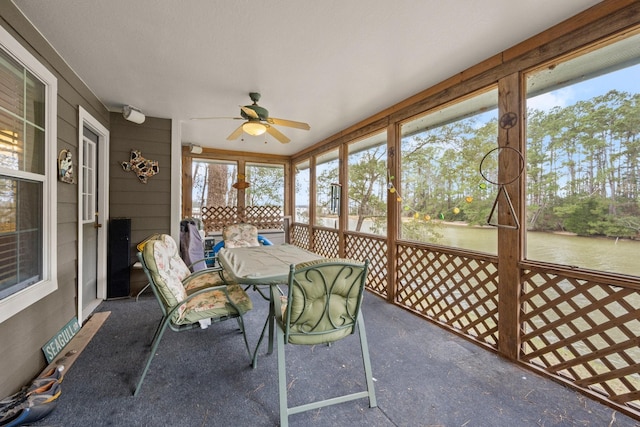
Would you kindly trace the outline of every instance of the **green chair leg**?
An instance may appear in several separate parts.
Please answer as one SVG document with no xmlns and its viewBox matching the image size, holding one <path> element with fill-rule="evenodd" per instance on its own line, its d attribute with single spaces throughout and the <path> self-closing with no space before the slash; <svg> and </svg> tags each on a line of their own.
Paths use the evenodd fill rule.
<svg viewBox="0 0 640 427">
<path fill-rule="evenodd" d="M 151 351 L 147 360 L 147 362 L 141 376 L 134 392 L 134 396 L 137 396 L 140 390 L 148 370 L 151 364 L 153 358 L 156 352 L 162 337 L 167 326 L 169 321 L 169 317 L 164 317 L 159 325 L 151 345 Z"/>
<path fill-rule="evenodd" d="M 280 327 L 276 327 L 276 331 L 278 366 L 278 377 L 280 416 L 280 427 L 288 427 L 287 385 L 286 376 L 285 350 L 284 337 L 284 333 Z"/>
<path fill-rule="evenodd" d="M 360 338 L 361 347 L 366 379 L 368 392 L 369 402 L 370 409 L 371 408 L 377 407 L 377 403 L 376 398 L 373 378 L 366 334 L 364 322 L 362 312 L 358 318 L 358 327 Z"/>
<path fill-rule="evenodd" d="M 293 407 L 288 407 L 287 389 L 284 333 L 280 327 L 276 327 L 278 362 L 278 381 L 279 395 L 280 417 L 280 427 L 288 427 L 288 416 L 299 413 L 319 408 L 366 397 L 369 399 L 369 407 L 373 408 L 377 407 L 377 403 L 366 334 L 363 317 L 361 313 L 357 322 L 364 368 L 365 372 L 367 387 L 367 391 L 358 392 L 342 396 Z"/>
</svg>

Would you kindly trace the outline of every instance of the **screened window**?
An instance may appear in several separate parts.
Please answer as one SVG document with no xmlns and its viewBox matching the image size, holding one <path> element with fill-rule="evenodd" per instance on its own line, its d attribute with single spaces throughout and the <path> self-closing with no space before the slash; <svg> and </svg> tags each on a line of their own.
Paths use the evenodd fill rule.
<svg viewBox="0 0 640 427">
<path fill-rule="evenodd" d="M 349 144 L 348 165 L 348 211 L 349 217 L 348 230 L 382 235 L 386 235 L 387 227 L 386 219 L 387 215 L 387 188 L 386 184 L 387 166 L 386 162 L 387 144 L 385 131 L 356 142 Z"/>
<path fill-rule="evenodd" d="M 497 189 L 486 183 L 479 172 L 479 166 L 486 153 L 497 147 L 497 89 L 493 89 L 404 123 L 401 127 L 401 186 L 396 185 L 397 177 L 389 177 L 389 191 L 401 206 L 401 238 L 497 254 L 496 230 L 487 224 Z"/>
<path fill-rule="evenodd" d="M 640 276 L 637 255 L 640 251 L 640 115 L 640 36 L 634 35 L 565 61 L 559 61 L 529 73 L 526 78 L 527 98 L 527 120 L 526 131 L 528 171 L 526 190 L 526 255 L 527 259 Z"/>
<path fill-rule="evenodd" d="M 238 181 L 238 168 L 236 162 L 223 161 L 199 159 L 195 159 L 192 163 L 192 216 L 195 218 L 201 218 L 201 212 L 203 207 L 233 207 L 237 206 L 237 189 L 232 186 Z"/>
<path fill-rule="evenodd" d="M 249 183 L 249 187 L 245 191 L 245 202 L 246 206 L 275 206 L 279 207 L 282 213 L 284 213 L 284 166 L 279 164 L 268 164 L 246 163 L 246 175 L 245 180 Z"/>
<path fill-rule="evenodd" d="M 340 197 L 339 193 L 340 185 L 338 181 L 339 177 L 339 150 L 333 150 L 317 157 L 316 162 L 316 225 L 334 228 L 338 228 L 339 208 L 338 202 Z"/>
<path fill-rule="evenodd" d="M 0 321 L 4 320 L 56 289 L 55 186 L 56 180 L 55 161 L 55 124 L 57 83 L 55 78 L 4 30 L 0 28 L 0 218 Z"/>
<path fill-rule="evenodd" d="M 310 188 L 310 161 L 306 160 L 295 165 L 295 197 L 294 222 L 309 224 L 309 206 L 310 198 L 309 194 Z"/>
</svg>

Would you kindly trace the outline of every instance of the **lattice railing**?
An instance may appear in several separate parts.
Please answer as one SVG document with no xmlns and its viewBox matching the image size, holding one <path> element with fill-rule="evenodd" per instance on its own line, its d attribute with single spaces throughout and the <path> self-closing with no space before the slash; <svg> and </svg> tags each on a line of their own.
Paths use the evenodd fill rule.
<svg viewBox="0 0 640 427">
<path fill-rule="evenodd" d="M 201 208 L 201 219 L 203 222 L 205 231 L 209 233 L 223 230 L 224 226 L 236 223 L 249 223 L 254 224 L 259 230 L 275 229 L 279 230 L 283 229 L 283 223 L 282 219 L 283 215 L 282 208 L 278 206 L 250 206 L 243 208 L 238 208 L 234 206 L 208 206 Z"/>
<path fill-rule="evenodd" d="M 376 237 L 353 234 L 346 234 L 345 239 L 345 255 L 347 258 L 364 260 L 369 258 L 370 264 L 367 282 L 367 288 L 383 297 L 387 297 L 387 283 L 388 279 L 387 258 L 388 249 L 385 237 Z"/>
<path fill-rule="evenodd" d="M 576 385 L 600 394 L 614 402 L 640 411 L 640 294 L 638 290 L 550 273 L 544 270 L 531 269 L 523 271 L 523 308 L 522 319 L 523 327 L 521 360 L 543 369 Z"/>
<path fill-rule="evenodd" d="M 305 249 L 310 250 L 310 226 L 302 224 L 296 223 L 291 226 L 290 233 L 290 243 Z"/>
<path fill-rule="evenodd" d="M 460 333 L 496 348 L 498 341 L 498 276 L 496 263 L 481 259 L 411 245 L 399 244 L 397 250 L 397 292 L 395 298 L 396 302 L 432 320 L 456 330 Z"/>
<path fill-rule="evenodd" d="M 522 343 L 519 360 L 539 372 L 545 373 L 629 413 L 640 415 L 640 291 L 634 281 L 630 286 L 593 280 L 584 274 L 574 276 L 536 267 L 526 267 L 522 273 L 520 338 Z M 387 287 L 387 245 L 386 238 L 345 232 L 345 256 L 357 259 L 369 258 L 371 262 L 370 290 L 387 298 L 388 288 L 395 292 L 391 297 L 395 303 L 486 346 L 498 349 L 498 276 L 497 257 L 416 243 L 398 243 L 396 250 L 395 270 L 396 283 Z M 312 227 L 307 225 L 293 225 L 291 241 L 303 247 L 313 240 L 314 251 L 324 256 L 333 257 L 338 255 L 338 230 Z"/>
<path fill-rule="evenodd" d="M 339 257 L 339 247 L 338 234 L 337 230 L 332 229 L 314 228 L 313 247 L 314 245 L 313 252 L 314 252 L 324 257 L 331 258 Z"/>
</svg>

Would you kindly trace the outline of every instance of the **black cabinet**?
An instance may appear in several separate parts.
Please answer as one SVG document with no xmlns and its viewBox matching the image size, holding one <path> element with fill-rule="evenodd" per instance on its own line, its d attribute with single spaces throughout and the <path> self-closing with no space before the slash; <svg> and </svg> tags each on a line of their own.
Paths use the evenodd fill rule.
<svg viewBox="0 0 640 427">
<path fill-rule="evenodd" d="M 131 226 L 131 218 L 114 218 L 109 221 L 108 240 L 107 292 L 107 298 L 120 298 L 130 296 L 130 254 L 131 248 L 130 244 Z"/>
</svg>

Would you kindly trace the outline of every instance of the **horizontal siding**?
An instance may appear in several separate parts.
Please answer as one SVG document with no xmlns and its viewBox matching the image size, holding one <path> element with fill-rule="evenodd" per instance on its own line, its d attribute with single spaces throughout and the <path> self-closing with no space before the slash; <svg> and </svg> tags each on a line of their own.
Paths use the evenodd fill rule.
<svg viewBox="0 0 640 427">
<path fill-rule="evenodd" d="M 121 113 L 111 113 L 110 154 L 109 170 L 110 182 L 110 199 L 109 214 L 110 218 L 131 218 L 131 265 L 137 261 L 135 246 L 151 234 L 160 233 L 170 233 L 171 225 L 171 119 L 147 118 L 144 123 L 139 125 L 125 120 Z M 138 150 L 145 159 L 158 161 L 159 173 L 149 178 L 146 184 L 141 182 L 133 172 L 124 170 L 121 163 L 129 161 L 131 150 Z M 133 296 L 147 283 L 142 272 L 133 270 L 131 278 L 131 292 Z"/>
<path fill-rule="evenodd" d="M 77 228 L 77 184 L 66 184 L 57 182 L 58 207 L 57 252 L 58 262 L 58 290 L 35 304 L 0 324 L 0 396 L 5 396 L 15 391 L 40 372 L 47 363 L 40 348 L 76 314 Z M 104 106 L 72 71 L 64 61 L 30 24 L 11 1 L 0 1 L 0 24 L 58 78 L 57 117 L 58 134 L 55 155 L 62 149 L 70 150 L 77 165 L 77 140 L 78 106 L 81 105 L 108 128 L 110 115 Z"/>
</svg>

